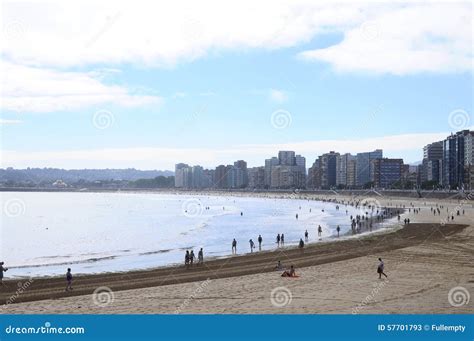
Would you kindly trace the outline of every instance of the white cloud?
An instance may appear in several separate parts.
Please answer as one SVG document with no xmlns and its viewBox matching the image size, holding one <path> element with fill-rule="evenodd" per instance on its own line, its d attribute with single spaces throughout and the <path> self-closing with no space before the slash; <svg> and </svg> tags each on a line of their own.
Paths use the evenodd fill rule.
<svg viewBox="0 0 474 341">
<path fill-rule="evenodd" d="M 163 147 L 121 148 L 111 148 L 91 150 L 76 150 L 37 152 L 2 151 L 1 167 L 51 167 L 74 168 L 123 168 L 132 167 L 144 169 L 174 169 L 174 163 L 185 162 L 191 164 L 200 164 L 207 167 L 214 167 L 220 164 L 229 164 L 238 159 L 248 160 L 249 166 L 258 166 L 263 165 L 265 159 L 276 155 L 279 150 L 293 150 L 307 158 L 307 166 L 310 166 L 318 155 L 333 150 L 343 153 L 348 152 L 354 153 L 368 151 L 380 148 L 387 154 L 399 157 L 407 153 L 419 155 L 419 157 L 408 161 L 417 161 L 421 159 L 422 147 L 426 144 L 446 138 L 449 133 L 431 133 L 409 134 L 370 138 L 347 140 L 331 140 L 309 141 L 279 144 L 242 145 L 230 148 L 211 149 L 207 148 L 167 148 Z"/>
<path fill-rule="evenodd" d="M 0 119 L 0 126 L 3 125 L 14 125 L 23 123 L 23 121 L 14 119 Z"/>
<path fill-rule="evenodd" d="M 160 97 L 140 94 L 132 94 L 129 89 L 120 86 L 103 84 L 100 80 L 99 74 L 103 76 L 103 72 L 69 72 L 50 69 L 18 65 L 7 62 L 0 62 L 3 73 L 1 82 L 2 88 L 2 109 L 20 112 L 49 112 L 62 110 L 66 111 L 73 110 L 95 105 L 115 104 L 130 107 L 151 104 L 158 104 L 162 101 Z"/>
<path fill-rule="evenodd" d="M 327 32 L 342 32 L 345 39 L 340 43 L 325 49 L 306 51 L 301 55 L 308 59 L 329 62 L 339 70 L 367 70 L 400 74 L 424 71 L 440 72 L 469 70 L 472 59 L 471 7 L 469 3 L 461 4 L 367 2 L 344 2 L 300 0 L 220 1 L 203 0 L 198 2 L 176 1 L 171 2 L 117 1 L 110 2 L 84 1 L 49 1 L 24 2 L 8 1 L 3 3 L 3 12 L 5 40 L 2 52 L 5 57 L 17 63 L 35 65 L 72 66 L 105 63 L 109 65 L 131 63 L 141 66 L 169 66 L 181 62 L 192 61 L 216 50 L 271 49 L 290 47 L 309 42 L 319 34 Z"/>
<path fill-rule="evenodd" d="M 300 53 L 301 57 L 308 60 L 322 61 L 331 64 L 337 71 L 367 71 L 377 73 L 389 73 L 397 75 L 402 75 L 420 72 L 459 72 L 472 70 L 473 63 L 472 42 L 472 4 L 467 3 L 438 3 L 416 4 L 393 8 L 387 11 L 378 12 L 368 16 L 367 20 L 355 27 L 351 28 L 345 32 L 343 41 L 338 44 L 322 49 L 311 50 Z"/>
<path fill-rule="evenodd" d="M 270 89 L 269 94 L 269 99 L 277 103 L 283 103 L 287 101 L 288 99 L 288 95 L 285 91 L 276 89 Z"/>
</svg>

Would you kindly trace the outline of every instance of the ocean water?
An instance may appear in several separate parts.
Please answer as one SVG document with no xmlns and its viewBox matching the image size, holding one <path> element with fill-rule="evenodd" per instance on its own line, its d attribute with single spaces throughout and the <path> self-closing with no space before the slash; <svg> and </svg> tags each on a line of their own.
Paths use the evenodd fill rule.
<svg viewBox="0 0 474 341">
<path fill-rule="evenodd" d="M 341 235 L 350 232 L 350 215 L 362 214 L 360 210 L 350 207 L 341 206 L 339 211 L 334 204 L 303 200 L 221 196 L 140 193 L 63 193 L 1 192 L 2 212 L 0 235 L 0 258 L 9 269 L 5 277 L 44 276 L 63 274 L 69 266 L 75 274 L 86 273 L 112 272 L 151 268 L 184 262 L 185 250 L 193 249 L 196 255 L 200 247 L 204 249 L 205 258 L 231 255 L 231 244 L 233 237 L 238 241 L 237 249 L 239 254 L 250 252 L 249 240 L 253 239 L 258 248 L 257 238 L 260 233 L 263 238 L 263 251 L 276 248 L 276 234 L 285 233 L 285 245 L 297 244 L 307 228 L 310 242 L 319 242 L 336 237 L 336 226 L 341 225 Z M 317 237 L 317 225 L 323 228 L 322 240 Z"/>
</svg>

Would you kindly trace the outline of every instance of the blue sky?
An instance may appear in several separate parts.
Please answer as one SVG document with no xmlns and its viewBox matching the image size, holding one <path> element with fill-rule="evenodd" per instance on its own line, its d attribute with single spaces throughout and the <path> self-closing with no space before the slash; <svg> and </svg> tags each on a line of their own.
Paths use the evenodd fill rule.
<svg viewBox="0 0 474 341">
<path fill-rule="evenodd" d="M 409 162 L 420 160 L 423 145 L 454 131 L 472 126 L 472 34 L 469 30 L 473 18 L 464 18 L 469 5 L 419 7 L 365 4 L 356 8 L 348 7 L 345 22 L 341 24 L 340 10 L 329 3 L 323 8 L 301 3 L 302 14 L 283 1 L 274 12 L 268 13 L 269 4 L 261 10 L 253 8 L 255 18 L 227 27 L 225 21 L 205 17 L 209 12 L 198 11 L 174 28 L 179 33 L 147 38 L 141 43 L 135 41 L 148 34 L 150 28 L 131 26 L 147 15 L 143 12 L 129 14 L 127 8 L 105 7 L 103 16 L 89 22 L 71 10 L 69 22 L 59 23 L 74 39 L 37 23 L 26 7 L 7 6 L 3 17 L 10 39 L 2 49 L 3 85 L 1 126 L 2 136 L 2 166 L 25 167 L 29 166 L 79 168 L 132 167 L 146 169 L 171 169 L 176 162 L 198 163 L 209 167 L 243 158 L 256 167 L 280 149 L 293 149 L 307 157 L 309 166 L 320 153 L 335 150 L 342 153 L 384 148 L 386 157 L 404 157 Z M 33 39 L 40 39 L 51 52 L 38 52 L 39 47 L 28 47 Z M 51 14 L 62 9 L 58 3 L 56 8 L 29 9 Z M 396 21 L 406 17 L 406 32 L 401 32 Z M 447 23 L 454 21 L 457 26 L 436 24 L 441 14 Z M 282 30 L 280 21 L 273 22 L 273 16 L 286 18 Z M 74 27 L 90 30 L 78 37 Z M 230 31 L 223 38 L 216 33 L 218 29 Z M 155 29 L 173 32 L 174 27 L 165 26 Z M 174 14 L 174 9 L 165 7 L 157 10 Z M 78 7 L 87 13 L 93 3 Z M 246 34 L 247 24 L 254 30 L 254 34 Z M 325 12 L 324 23 L 316 16 Z"/>
</svg>

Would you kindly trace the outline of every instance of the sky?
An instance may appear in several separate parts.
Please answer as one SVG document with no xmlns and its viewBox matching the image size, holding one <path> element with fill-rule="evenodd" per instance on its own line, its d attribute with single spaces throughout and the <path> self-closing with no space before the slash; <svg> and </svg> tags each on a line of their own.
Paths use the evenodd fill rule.
<svg viewBox="0 0 474 341">
<path fill-rule="evenodd" d="M 452 132 L 473 128 L 473 15 L 471 2 L 437 2 L 231 1 L 158 2 L 132 1 L 7 1 L 2 1 L 1 78 L 1 167 L 127 168 L 172 170 L 177 162 L 213 167 L 243 158 L 251 166 L 264 165 L 264 159 L 277 155 L 279 150 L 293 150 L 306 157 L 309 167 L 318 155 L 331 151 L 356 153 L 382 148 L 386 157 L 403 157 L 407 163 L 421 161 L 423 145 L 445 138 Z"/>
</svg>

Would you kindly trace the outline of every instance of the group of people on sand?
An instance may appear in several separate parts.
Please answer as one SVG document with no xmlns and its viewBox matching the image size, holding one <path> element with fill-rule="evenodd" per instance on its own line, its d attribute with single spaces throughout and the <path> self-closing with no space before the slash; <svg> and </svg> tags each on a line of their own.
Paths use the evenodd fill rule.
<svg viewBox="0 0 474 341">
<path fill-rule="evenodd" d="M 290 265 L 290 269 L 283 270 L 285 269 L 279 260 L 274 270 L 278 271 L 284 270 L 280 277 L 299 277 L 296 273 L 296 271 L 294 265 Z M 386 278 L 388 278 L 387 274 L 383 271 L 385 271 L 385 265 L 382 259 L 378 257 L 379 263 L 377 267 L 377 272 L 379 276 L 379 279 L 382 279 L 382 274 Z"/>
<path fill-rule="evenodd" d="M 193 266 L 195 258 L 196 258 L 193 250 L 189 251 L 190 250 L 186 250 L 185 257 L 185 266 L 188 267 Z M 204 262 L 203 253 L 203 249 L 202 247 L 198 253 L 197 260 L 197 265 L 199 265 L 203 263 Z"/>
</svg>

